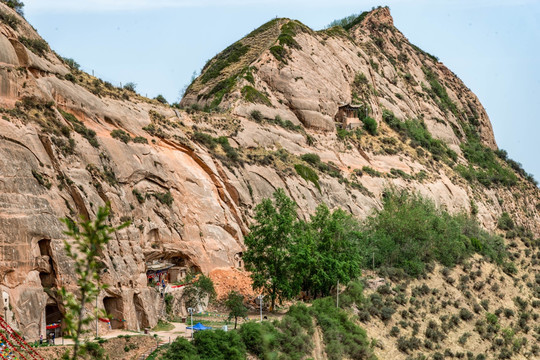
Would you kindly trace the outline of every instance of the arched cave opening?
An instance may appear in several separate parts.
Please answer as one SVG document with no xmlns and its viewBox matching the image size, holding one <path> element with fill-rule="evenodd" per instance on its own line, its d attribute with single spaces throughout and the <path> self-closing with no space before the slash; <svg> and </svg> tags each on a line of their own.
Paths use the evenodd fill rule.
<svg viewBox="0 0 540 360">
<path fill-rule="evenodd" d="M 55 302 L 54 304 L 50 304 L 46 305 L 45 310 L 46 335 L 46 338 L 49 339 L 53 333 L 56 338 L 62 336 L 62 324 L 64 316 Z"/>
<path fill-rule="evenodd" d="M 111 329 L 124 329 L 123 303 L 122 298 L 118 297 L 105 297 L 103 300 L 104 307 L 110 321 Z"/>
</svg>

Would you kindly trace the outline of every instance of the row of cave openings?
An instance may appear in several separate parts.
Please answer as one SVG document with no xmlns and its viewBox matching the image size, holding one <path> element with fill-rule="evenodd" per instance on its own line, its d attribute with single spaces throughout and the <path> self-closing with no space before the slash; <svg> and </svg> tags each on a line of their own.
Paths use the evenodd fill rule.
<svg viewBox="0 0 540 360">
<path fill-rule="evenodd" d="M 181 256 L 177 256 L 167 259 L 159 258 L 147 263 L 147 274 L 149 281 L 148 286 L 159 285 L 163 279 L 166 283 L 173 283 L 184 279 L 188 271 L 200 272 L 200 268 L 192 265 L 188 266 L 191 263 L 188 257 Z M 40 258 L 38 262 L 39 274 L 41 284 L 45 291 L 50 294 L 49 290 L 58 287 L 56 265 L 53 258 L 53 253 L 50 239 L 41 239 L 38 243 Z M 45 319 L 48 337 L 53 332 L 57 338 L 62 336 L 63 322 L 63 310 L 57 299 L 53 295 L 49 295 L 45 309 Z M 124 298 L 120 296 L 107 296 L 103 298 L 103 307 L 106 313 L 110 318 L 110 329 L 121 329 L 125 328 Z M 144 307 L 143 299 L 137 294 L 133 294 L 133 303 L 137 320 L 137 326 L 139 330 L 149 326 L 148 314 Z M 241 253 L 235 255 L 235 262 L 242 266 Z M 130 280 L 130 286 L 133 287 L 133 282 Z M 162 264 L 167 266 L 160 268 Z M 121 283 L 118 283 L 118 287 L 121 287 Z M 153 283 L 149 280 L 153 278 Z"/>
<path fill-rule="evenodd" d="M 39 252 L 42 260 L 47 260 L 48 267 L 41 266 L 39 275 L 42 286 L 46 292 L 50 289 L 57 287 L 57 274 L 52 254 L 51 239 L 43 239 L 38 242 Z M 63 333 L 63 323 L 64 313 L 56 298 L 49 296 L 45 309 L 46 338 L 50 338 L 52 333 L 57 337 L 61 337 Z M 103 298 L 103 306 L 106 314 L 110 316 L 110 329 L 123 329 L 125 326 L 123 297 L 107 296 Z M 143 329 L 149 327 L 148 315 L 144 308 L 143 301 L 138 294 L 133 294 L 133 302 L 136 314 L 138 328 Z M 132 280 L 129 284 L 133 285 Z"/>
</svg>

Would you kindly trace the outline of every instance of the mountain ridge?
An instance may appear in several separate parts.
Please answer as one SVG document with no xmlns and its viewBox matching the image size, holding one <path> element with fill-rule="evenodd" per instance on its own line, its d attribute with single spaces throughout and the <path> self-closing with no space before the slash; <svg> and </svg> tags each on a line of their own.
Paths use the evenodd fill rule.
<svg viewBox="0 0 540 360">
<path fill-rule="evenodd" d="M 9 303 L 6 320 L 32 340 L 43 330 L 46 306 L 58 306 L 60 299 L 50 290 L 61 286 L 76 287 L 69 260 L 63 252 L 64 228 L 58 218 L 82 215 L 94 216 L 98 207 L 110 201 L 114 215 L 113 225 L 130 218 L 134 224 L 122 231 L 108 245 L 102 260 L 106 270 L 100 277 L 110 288 L 98 298 L 102 307 L 106 298 L 119 299 L 127 329 L 156 325 L 159 315 L 152 305 L 159 297 L 146 283 L 147 264 L 156 261 L 171 261 L 212 275 L 213 269 L 238 267 L 244 247 L 243 240 L 252 220 L 254 206 L 281 187 L 299 206 L 299 216 L 307 220 L 322 201 L 332 209 L 341 207 L 362 220 L 381 207 L 381 199 L 388 186 L 418 193 L 454 213 L 464 212 L 476 218 L 486 229 L 508 236 L 508 244 L 540 236 L 539 190 L 523 169 L 497 149 L 489 119 L 477 97 L 449 70 L 430 55 L 412 46 L 395 27 L 387 7 L 366 13 L 358 24 L 347 30 L 337 27 L 315 32 L 298 21 L 275 18 L 211 59 L 186 93 L 180 108 L 167 106 L 94 78 L 57 56 L 23 19 L 1 3 L 2 19 L 0 31 L 0 103 L 3 108 L 0 131 L 1 198 L 0 233 L 3 254 L 1 287 Z M 357 126 L 351 129 L 337 117 L 341 107 L 350 104 L 363 111 L 352 116 Z M 512 279 L 530 275 L 537 266 L 528 254 Z M 497 227 L 504 213 L 511 217 L 517 229 L 511 235 Z M 7 13 L 18 19 L 18 26 L 5 21 Z M 186 315 L 178 297 L 178 315 Z M 516 245 L 521 250 L 527 245 L 525 240 Z"/>
</svg>

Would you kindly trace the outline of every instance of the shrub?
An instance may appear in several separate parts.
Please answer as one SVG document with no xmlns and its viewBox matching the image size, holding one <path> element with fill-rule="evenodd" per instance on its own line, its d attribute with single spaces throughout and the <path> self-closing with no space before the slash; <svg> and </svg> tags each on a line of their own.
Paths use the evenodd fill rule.
<svg viewBox="0 0 540 360">
<path fill-rule="evenodd" d="M 163 360 L 199 360 L 196 347 L 190 341 L 183 337 L 179 336 L 173 341 L 167 351 L 163 356 Z"/>
<path fill-rule="evenodd" d="M 373 177 L 382 177 L 382 174 L 374 169 L 368 166 L 363 166 L 362 171 L 362 172 L 367 174 Z"/>
<path fill-rule="evenodd" d="M 24 4 L 22 1 L 18 0 L 2 0 L 2 2 L 8 6 L 16 11 L 20 16 L 24 16 L 24 10 L 23 12 Z"/>
<path fill-rule="evenodd" d="M 326 349 L 329 360 L 336 360 L 344 358 L 359 359 L 370 359 L 372 355 L 372 351 L 369 344 L 369 339 L 365 330 L 360 327 L 350 320 L 346 312 L 335 307 L 335 304 L 332 298 L 323 298 L 313 302 L 312 309 L 319 325 L 323 331 Z"/>
<path fill-rule="evenodd" d="M 168 102 L 164 96 L 160 94 L 158 94 L 154 99 L 161 103 L 162 104 L 168 104 Z"/>
<path fill-rule="evenodd" d="M 472 319 L 473 317 L 473 313 L 468 310 L 464 308 L 461 308 L 459 312 L 459 316 L 462 320 L 467 321 Z"/>
<path fill-rule="evenodd" d="M 262 122 L 263 118 L 263 116 L 261 112 L 257 110 L 252 110 L 250 114 L 251 119 L 259 123 Z"/>
<path fill-rule="evenodd" d="M 316 154 L 310 153 L 306 153 L 308 154 L 303 154 L 301 155 L 301 159 L 313 166 L 318 167 L 321 162 L 320 156 Z"/>
<path fill-rule="evenodd" d="M 216 56 L 205 65 L 203 69 L 203 73 L 200 77 L 201 82 L 204 84 L 213 79 L 218 77 L 224 69 L 230 65 L 239 61 L 241 57 L 249 51 L 250 47 L 239 42 L 236 42 L 228 47 Z"/>
<path fill-rule="evenodd" d="M 27 38 L 23 36 L 19 36 L 19 41 L 30 50 L 36 54 L 40 56 L 44 56 L 45 52 L 49 50 L 48 44 L 42 39 L 38 38 L 34 39 Z"/>
<path fill-rule="evenodd" d="M 510 230 L 514 229 L 514 223 L 512 219 L 508 213 L 507 212 L 503 212 L 498 220 L 497 225 L 498 228 L 502 230 Z"/>
<path fill-rule="evenodd" d="M 99 143 L 97 140 L 95 131 L 89 129 L 72 114 L 59 109 L 59 111 L 66 120 L 72 123 L 75 131 L 83 136 L 93 147 L 97 148 L 99 147 Z"/>
<path fill-rule="evenodd" d="M 169 190 L 166 192 L 162 193 L 156 192 L 158 193 L 151 193 L 150 195 L 157 199 L 160 203 L 164 204 L 169 206 L 172 205 L 173 200 L 174 200 Z"/>
<path fill-rule="evenodd" d="M 257 90 L 251 86 L 244 86 L 241 91 L 242 95 L 246 101 L 253 103 L 258 103 L 270 106 L 272 105 L 270 101 L 267 96 Z"/>
<path fill-rule="evenodd" d="M 279 45 L 274 45 L 276 46 L 272 46 L 270 49 L 271 54 L 279 61 L 285 63 L 287 63 L 286 56 L 287 56 L 287 52 L 285 48 L 283 46 Z"/>
<path fill-rule="evenodd" d="M 316 172 L 311 168 L 307 166 L 300 164 L 295 164 L 294 167 L 297 173 L 305 180 L 313 183 L 318 190 L 321 191 L 321 189 L 319 183 L 319 178 Z"/>
<path fill-rule="evenodd" d="M 75 60 L 71 58 L 67 58 L 61 57 L 61 58 L 64 62 L 67 65 L 73 70 L 79 70 L 80 68 L 80 64 L 78 64 Z"/>
<path fill-rule="evenodd" d="M 406 192 L 387 191 L 383 195 L 383 209 L 366 220 L 366 240 L 362 250 L 366 260 L 364 267 L 368 268 L 372 267 L 371 260 L 376 266 L 400 268 L 410 275 L 415 276 L 422 274 L 426 271 L 426 265 L 435 260 L 447 267 L 451 267 L 467 258 L 476 251 L 501 264 L 507 255 L 503 240 L 482 230 L 477 221 L 465 215 L 452 215 L 445 211 L 437 208 L 433 202 L 416 195 L 411 195 Z M 480 250 L 473 249 L 470 240 L 473 236 L 481 243 Z"/>
<path fill-rule="evenodd" d="M 367 117 L 362 120 L 364 125 L 363 126 L 366 131 L 372 135 L 377 135 L 377 121 L 370 117 Z"/>
<path fill-rule="evenodd" d="M 137 84 L 133 82 L 128 82 L 123 86 L 123 90 L 124 89 L 131 92 L 135 92 L 136 90 Z"/>
<path fill-rule="evenodd" d="M 115 129 L 110 133 L 111 137 L 112 137 L 121 141 L 127 144 L 128 143 L 132 140 L 130 135 L 123 130 L 121 129 Z"/>
<path fill-rule="evenodd" d="M 144 203 L 145 199 L 145 198 L 138 190 L 134 189 L 133 188 L 132 193 L 136 198 L 137 200 L 140 204 Z"/>
<path fill-rule="evenodd" d="M 148 144 L 148 140 L 146 138 L 139 136 L 136 137 L 132 139 L 134 143 Z"/>
<path fill-rule="evenodd" d="M 3 11 L 0 11 L 0 20 L 5 23 L 9 26 L 14 30 L 17 30 L 19 23 L 20 25 L 20 20 L 15 16 L 11 14 L 7 13 Z"/>
</svg>

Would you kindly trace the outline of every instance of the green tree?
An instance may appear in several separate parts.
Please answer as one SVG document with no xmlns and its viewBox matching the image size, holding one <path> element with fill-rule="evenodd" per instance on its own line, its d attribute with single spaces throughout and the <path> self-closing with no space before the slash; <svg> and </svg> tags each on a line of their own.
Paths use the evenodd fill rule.
<svg viewBox="0 0 540 360">
<path fill-rule="evenodd" d="M 135 92 L 136 90 L 137 84 L 133 82 L 128 82 L 122 87 L 126 90 L 131 92 Z"/>
<path fill-rule="evenodd" d="M 186 287 L 183 294 L 183 298 L 186 306 L 187 307 L 195 308 L 200 305 L 203 304 L 206 299 L 210 302 L 215 299 L 216 294 L 212 280 L 208 277 L 203 274 L 199 274 L 196 278 L 190 285 Z"/>
<path fill-rule="evenodd" d="M 99 283 L 99 271 L 101 264 L 102 247 L 110 241 L 110 234 L 128 226 L 129 221 L 117 227 L 108 226 L 107 222 L 110 212 L 110 208 L 108 204 L 104 207 L 100 207 L 94 221 L 83 218 L 76 223 L 68 218 L 62 219 L 68 230 L 64 233 L 73 239 L 64 243 L 66 255 L 74 261 L 74 273 L 77 279 L 78 296 L 62 287 L 61 293 L 66 311 L 64 321 L 66 331 L 75 342 L 71 359 L 75 360 L 80 354 L 80 337 L 84 331 L 84 326 L 88 325 L 98 314 L 85 313 L 85 308 L 88 303 L 93 303 L 100 291 L 106 286 Z"/>
<path fill-rule="evenodd" d="M 156 100 L 161 103 L 164 104 L 168 104 L 168 102 L 164 96 L 160 94 L 156 96 L 155 99 Z"/>
<path fill-rule="evenodd" d="M 230 321 L 233 317 L 235 320 L 235 324 L 234 329 L 238 328 L 237 327 L 237 321 L 238 317 L 243 318 L 247 317 L 247 309 L 244 305 L 244 296 L 236 291 L 230 291 L 226 300 L 225 304 L 230 311 L 228 319 Z"/>
<path fill-rule="evenodd" d="M 200 331 L 196 333 L 193 343 L 202 359 L 215 360 L 244 360 L 246 357 L 246 348 L 238 332 L 234 331 L 226 332 L 222 330 L 216 330 L 214 331 Z"/>
<path fill-rule="evenodd" d="M 316 297 L 329 295 L 331 289 L 335 288 L 338 279 L 343 285 L 360 275 L 361 260 L 359 245 L 362 235 L 358 221 L 341 209 L 331 212 L 326 205 L 321 204 L 317 209 L 310 222 L 304 224 L 297 242 L 293 245 L 294 250 L 290 251 L 296 255 L 291 262 L 296 277 L 303 279 L 302 290 Z"/>
<path fill-rule="evenodd" d="M 163 356 L 163 360 L 201 360 L 194 345 L 188 340 L 183 337 L 179 336 L 171 344 L 167 351 Z"/>
<path fill-rule="evenodd" d="M 250 232 L 245 239 L 246 251 L 243 257 L 247 268 L 251 273 L 254 289 L 260 289 L 269 294 L 271 301 L 271 309 L 274 309 L 276 300 L 288 299 L 295 295 L 293 276 L 289 270 L 291 259 L 290 248 L 295 239 L 295 227 L 297 223 L 296 203 L 287 196 L 283 189 L 277 189 L 273 195 L 274 201 L 267 198 L 255 207 L 255 224 L 250 227 Z"/>
<path fill-rule="evenodd" d="M 3 3 L 12 8 L 21 16 L 24 16 L 24 10 L 23 12 L 24 4 L 22 1 L 16 0 L 2 0 Z"/>
</svg>

